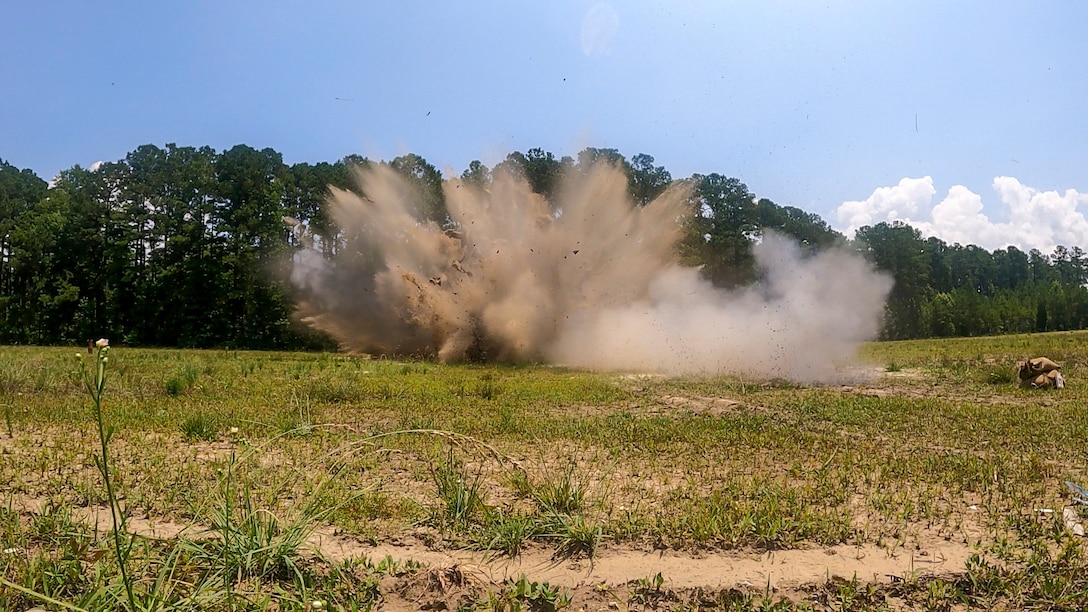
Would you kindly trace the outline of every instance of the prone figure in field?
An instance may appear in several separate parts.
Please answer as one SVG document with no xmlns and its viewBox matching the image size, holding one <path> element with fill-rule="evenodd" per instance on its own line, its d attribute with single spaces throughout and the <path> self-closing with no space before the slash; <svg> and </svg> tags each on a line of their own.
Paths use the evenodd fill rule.
<svg viewBox="0 0 1088 612">
<path fill-rule="evenodd" d="M 1060 372 L 1061 366 L 1053 361 L 1045 357 L 1039 357 L 1017 362 L 1017 373 L 1020 387 L 1037 389 L 1044 388 L 1054 388 L 1059 389 L 1065 386 L 1064 379 Z"/>
</svg>

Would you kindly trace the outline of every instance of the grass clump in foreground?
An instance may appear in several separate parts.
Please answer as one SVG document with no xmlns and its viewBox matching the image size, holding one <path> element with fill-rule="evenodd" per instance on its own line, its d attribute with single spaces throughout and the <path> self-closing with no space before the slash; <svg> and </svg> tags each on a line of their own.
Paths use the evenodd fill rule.
<svg viewBox="0 0 1088 612">
<path fill-rule="evenodd" d="M 110 384 L 90 409 L 69 349 L 0 347 L 0 406 L 5 406 L 0 481 L 8 483 L 0 509 L 0 609 L 72 606 L 83 609 L 314 609 L 363 609 L 416 592 L 416 603 L 461 589 L 451 605 L 482 609 L 559 609 L 571 601 L 606 601 L 671 609 L 1081 609 L 1088 605 L 1086 544 L 1062 522 L 1062 509 L 1071 503 L 1063 481 L 1088 483 L 1088 422 L 1083 417 L 1088 334 L 1043 334 L 1016 337 L 872 344 L 864 348 L 875 378 L 845 387 L 807 387 L 728 378 L 666 378 L 585 373 L 550 367 L 468 366 L 378 361 L 348 355 L 128 349 L 102 353 Z M 319 529 L 378 543 L 408 536 L 437 548 L 482 550 L 497 556 L 540 555 L 591 562 L 609 555 L 611 547 L 666 548 L 709 555 L 836 546 L 878 546 L 900 556 L 936 541 L 971 552 L 942 574 L 903 571 L 894 583 L 822 576 L 804 590 L 783 594 L 756 588 L 669 588 L 669 576 L 598 591 L 568 593 L 531 575 L 493 584 L 451 579 L 437 568 L 352 557 L 336 562 L 315 551 L 310 536 Z M 1019 359 L 1040 354 L 1059 361 L 1070 385 L 1057 393 L 1017 389 L 1004 373 Z M 143 528 L 143 517 L 187 528 L 163 536 Z M 173 394 L 163 381 L 181 383 Z"/>
</svg>

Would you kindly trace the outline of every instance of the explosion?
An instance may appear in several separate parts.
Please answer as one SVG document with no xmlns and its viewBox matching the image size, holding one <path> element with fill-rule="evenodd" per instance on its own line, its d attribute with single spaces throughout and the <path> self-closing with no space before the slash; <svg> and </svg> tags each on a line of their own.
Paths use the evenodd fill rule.
<svg viewBox="0 0 1088 612">
<path fill-rule="evenodd" d="M 677 265 L 674 253 L 685 215 L 690 214 L 689 191 L 683 184 L 670 189 L 643 208 L 628 200 L 626 174 L 613 166 L 601 164 L 567 179 L 554 207 L 522 180 L 499 172 L 487 188 L 456 180 L 445 181 L 444 194 L 454 229 L 444 229 L 413 214 L 416 199 L 410 186 L 393 170 L 380 164 L 358 173 L 363 195 L 333 188 L 330 202 L 332 216 L 344 232 L 345 245 L 329 260 L 311 246 L 297 254 L 291 280 L 302 295 L 297 314 L 309 325 L 332 335 L 347 350 L 373 354 L 430 356 L 440 360 L 537 361 L 591 369 L 710 374 L 725 373 L 813 382 L 832 380 L 853 359 L 858 344 L 875 337 L 890 282 L 855 254 L 832 250 L 805 257 L 788 239 L 767 233 L 755 250 L 762 282 L 744 290 L 723 291 L 701 278 L 697 269 Z"/>
</svg>

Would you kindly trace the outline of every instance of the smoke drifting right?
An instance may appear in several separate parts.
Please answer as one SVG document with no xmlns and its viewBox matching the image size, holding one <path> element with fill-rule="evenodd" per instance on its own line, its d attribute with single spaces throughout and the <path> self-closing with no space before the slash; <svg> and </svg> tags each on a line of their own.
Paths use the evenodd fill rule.
<svg viewBox="0 0 1088 612">
<path fill-rule="evenodd" d="M 793 242 L 773 234 L 764 235 L 755 253 L 763 274 L 758 286 L 725 292 L 701 278 L 697 269 L 677 265 L 674 255 L 688 194 L 683 187 L 670 189 L 643 208 L 629 201 L 625 173 L 605 163 L 567 179 L 554 207 L 514 176 L 496 175 L 487 189 L 457 180 L 446 181 L 444 193 L 456 230 L 446 230 L 417 218 L 411 187 L 392 169 L 377 164 L 358 173 L 362 194 L 333 189 L 331 211 L 348 238 L 347 247 L 328 260 L 311 245 L 296 257 L 291 279 L 302 295 L 297 314 L 309 325 L 332 335 L 345 350 L 390 356 L 429 356 L 445 362 L 469 360 L 544 362 L 588 369 L 680 374 L 731 374 L 824 383 L 839 379 L 852 360 L 858 344 L 875 337 L 891 281 L 854 254 L 834 250 L 804 257 Z"/>
</svg>

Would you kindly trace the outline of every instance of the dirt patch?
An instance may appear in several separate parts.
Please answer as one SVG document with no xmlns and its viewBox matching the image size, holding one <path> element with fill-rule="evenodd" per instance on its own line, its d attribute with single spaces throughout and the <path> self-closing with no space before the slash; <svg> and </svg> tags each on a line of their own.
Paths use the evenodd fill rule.
<svg viewBox="0 0 1088 612">
<path fill-rule="evenodd" d="M 572 593 L 575 609 L 625 609 L 629 587 L 662 575 L 664 588 L 674 591 L 693 592 L 738 589 L 761 593 L 769 589 L 778 596 L 801 600 L 812 587 L 837 578 L 879 584 L 962 572 L 969 557 L 979 551 L 965 541 L 952 541 L 923 528 L 908 542 L 883 547 L 872 544 L 827 546 L 768 551 L 720 550 L 685 551 L 643 549 L 625 545 L 603 546 L 593 558 L 556 559 L 551 548 L 533 544 L 514 559 L 483 551 L 441 549 L 427 533 L 407 533 L 388 542 L 374 544 L 347 537 L 332 528 L 321 528 L 308 540 L 313 551 L 332 561 L 366 558 L 376 562 L 389 557 L 403 566 L 412 561 L 423 568 L 383 582 L 384 610 L 408 610 L 452 608 L 524 575 L 528 580 L 558 586 Z M 159 539 L 207 536 L 206 527 L 181 524 L 145 516 L 132 516 L 127 524 L 133 533 Z M 112 525 L 107 507 L 84 507 L 74 509 L 73 519 L 104 531 Z M 49 502 L 43 498 L 21 498 L 14 500 L 13 507 L 24 513 L 40 513 Z"/>
<path fill-rule="evenodd" d="M 194 537 L 204 532 L 206 528 L 138 514 L 132 514 L 127 518 L 128 532 L 144 537 L 163 540 L 176 538 L 183 535 Z M 112 518 L 108 506 L 72 507 L 72 520 L 105 533 L 112 528 Z M 51 500 L 44 498 L 21 496 L 14 496 L 10 502 L 12 508 L 21 514 L 40 514 L 46 511 Z"/>
<path fill-rule="evenodd" d="M 719 416 L 723 414 L 745 411 L 748 407 L 743 403 L 733 399 L 722 397 L 698 396 L 680 396 L 672 395 L 663 397 L 660 401 L 662 405 L 655 412 L 665 414 L 674 414 L 677 409 L 683 410 L 691 414 L 700 415 Z"/>
<path fill-rule="evenodd" d="M 962 572 L 968 558 L 976 552 L 972 547 L 951 542 L 908 550 L 901 547 L 886 549 L 871 545 L 827 547 L 763 552 L 726 551 L 695 554 L 678 551 L 649 551 L 620 546 L 603 549 L 594 559 L 557 561 L 548 549 L 532 548 L 514 559 L 496 558 L 480 552 L 432 550 L 422 545 L 380 546 L 356 545 L 341 538 L 322 536 L 319 548 L 329 557 L 343 559 L 363 556 L 373 559 L 413 560 L 427 564 L 427 569 L 396 580 L 385 589 L 385 610 L 454 609 L 485 590 L 493 590 L 524 575 L 530 581 L 561 587 L 572 595 L 572 609 L 597 610 L 628 609 L 630 590 L 649 583 L 659 573 L 664 581 L 658 595 L 676 600 L 690 599 L 706 592 L 733 591 L 763 594 L 769 591 L 779 597 L 801 602 L 818 586 L 828 582 L 857 580 L 864 583 L 888 584 Z"/>
<path fill-rule="evenodd" d="M 389 557 L 399 561 L 413 560 L 434 567 L 469 567 L 489 581 L 498 582 L 525 574 L 529 579 L 573 588 L 604 585 L 616 586 L 661 574 L 672 588 L 754 586 L 787 589 L 825 581 L 828 577 L 855 578 L 864 582 L 889 582 L 909 576 L 941 575 L 963 571 L 967 559 L 978 551 L 970 545 L 931 538 L 925 546 L 883 548 L 872 545 L 846 545 L 761 552 L 749 551 L 722 551 L 694 554 L 682 551 L 650 551 L 622 546 L 606 547 L 592 559 L 555 560 L 550 549 L 531 547 L 516 558 L 494 558 L 493 554 L 462 550 L 444 551 L 431 549 L 422 544 L 388 545 L 370 545 L 324 534 L 316 537 L 315 543 L 323 554 L 334 560 L 364 557 L 374 559 Z"/>
<path fill-rule="evenodd" d="M 1016 393 L 1016 386 L 1012 383 L 989 383 L 942 376 L 932 371 L 921 368 L 906 368 L 892 372 L 872 370 L 864 383 L 843 385 L 836 388 L 843 393 L 880 398 L 936 399 L 956 401 L 969 401 L 977 404 L 994 405 L 1046 405 L 1050 402 L 1044 393 L 1036 395 Z"/>
</svg>

